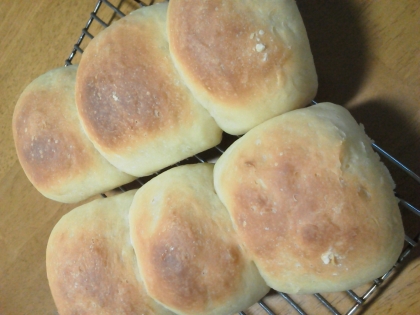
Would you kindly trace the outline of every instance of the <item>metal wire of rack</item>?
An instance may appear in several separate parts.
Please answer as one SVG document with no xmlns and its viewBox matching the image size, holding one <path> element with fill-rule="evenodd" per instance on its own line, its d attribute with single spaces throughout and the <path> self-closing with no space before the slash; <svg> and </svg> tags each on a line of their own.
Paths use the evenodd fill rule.
<svg viewBox="0 0 420 315">
<path fill-rule="evenodd" d="M 344 292 L 353 302 L 352 306 L 344 313 L 340 312 L 334 307 L 333 303 L 320 294 L 313 295 L 325 309 L 325 314 L 342 315 L 354 315 L 369 300 L 373 297 L 375 293 L 388 279 L 392 277 L 396 270 L 403 261 L 420 242 L 420 230 L 413 238 L 405 234 L 405 246 L 396 263 L 387 273 L 368 284 L 370 286 L 362 293 L 357 294 L 352 290 L 348 290 Z M 126 16 L 119 8 L 107 0 L 98 0 L 89 18 L 69 56 L 65 61 L 65 66 L 72 65 L 73 58 L 78 54 L 82 54 L 83 50 L 80 45 L 85 41 L 87 36 L 91 40 L 95 36 L 88 31 L 94 22 L 98 23 L 103 29 L 107 27 L 111 24 L 106 22 L 97 14 L 102 6 L 111 11 L 120 18 Z M 224 139 L 229 138 L 225 142 L 205 152 L 195 155 L 172 166 L 178 166 L 184 164 L 197 163 L 197 161 L 201 163 L 208 161 L 209 158 L 220 156 L 237 137 L 231 137 L 225 134 Z M 420 185 L 420 177 L 376 144 L 372 143 L 373 149 L 383 158 L 387 160 L 399 168 Z M 297 303 L 287 294 L 280 292 L 275 292 L 293 308 L 296 314 L 305 315 L 310 315 Z M 420 217 L 420 210 L 405 200 L 399 198 L 399 203 L 401 210 L 410 211 Z M 265 303 L 263 298 L 258 303 L 259 307 L 265 311 L 268 315 L 281 315 L 281 313 L 276 313 Z M 167 168 L 145 178 L 137 178 L 136 183 L 141 186 L 145 184 L 150 179 L 167 169 Z M 153 0 L 148 2 L 137 0 L 133 0 L 141 7 L 153 4 Z M 126 191 L 127 187 L 118 187 L 122 192 Z M 246 315 L 248 314 L 241 310 L 240 315 Z M 316 105 L 316 100 L 311 102 Z M 103 193 L 102 197 L 107 197 Z"/>
</svg>

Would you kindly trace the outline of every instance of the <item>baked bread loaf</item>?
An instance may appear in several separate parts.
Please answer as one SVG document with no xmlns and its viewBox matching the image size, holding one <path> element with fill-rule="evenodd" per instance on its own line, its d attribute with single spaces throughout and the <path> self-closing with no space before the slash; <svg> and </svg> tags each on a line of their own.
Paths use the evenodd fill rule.
<svg viewBox="0 0 420 315">
<path fill-rule="evenodd" d="M 250 129 L 268 119 L 290 110 L 308 105 L 317 92 L 317 76 L 305 28 L 295 1 L 291 0 L 231 0 L 227 1 L 219 0 L 206 1 L 184 0 L 171 0 L 169 4 L 168 17 L 168 34 L 170 51 L 176 66 L 187 85 L 197 99 L 211 114 L 219 125 L 225 132 L 236 135 L 245 133 Z"/>
<path fill-rule="evenodd" d="M 372 149 L 370 140 L 345 108 L 329 103 L 324 103 L 307 108 L 296 110 L 274 118 L 256 127 L 234 143 L 218 160 L 215 167 L 215 188 L 220 198 L 230 213 L 240 240 L 269 286 L 279 291 L 289 293 L 308 293 L 340 291 L 354 288 L 382 275 L 392 267 L 401 252 L 404 241 L 404 232 L 397 201 L 393 194 L 394 184 L 389 173 Z"/>
<path fill-rule="evenodd" d="M 139 272 L 130 239 L 129 230 L 128 213 L 135 191 L 130 191 L 123 194 L 109 198 L 96 200 L 73 210 L 61 218 L 50 235 L 47 248 L 47 272 L 50 288 L 59 313 L 61 315 L 83 314 L 120 315 L 124 314 L 165 315 L 173 314 L 149 297 L 146 292 Z"/>
<path fill-rule="evenodd" d="M 176 167 L 157 176 L 138 190 L 130 209 L 130 232 L 141 274 L 148 292 L 155 299 L 176 313 L 196 315 L 207 314 L 231 314 L 241 311 L 254 304 L 267 293 L 269 289 L 259 274 L 254 264 L 240 245 L 228 213 L 218 198 L 213 187 L 213 164 L 199 164 Z"/>
<path fill-rule="evenodd" d="M 163 173 L 150 181 L 138 190 L 105 199 L 93 201 L 77 208 L 63 217 L 54 228 L 49 239 L 47 249 L 47 275 L 54 300 L 61 315 L 71 314 L 172 314 L 171 310 L 178 314 L 210 315 L 233 314 L 252 305 L 265 295 L 269 290 L 254 264 L 239 244 L 228 213 L 218 198 L 213 187 L 213 164 L 200 164 L 177 167 Z"/>
<path fill-rule="evenodd" d="M 76 91 L 76 98 L 80 119 L 88 136 L 95 146 L 110 163 L 125 172 L 137 176 L 148 175 L 188 157 L 217 145 L 221 140 L 222 132 L 210 115 L 194 98 L 179 76 L 170 57 L 166 32 L 166 23 L 167 3 L 161 3 L 137 10 L 103 30 L 90 42 L 82 56 L 77 76 Z"/>
<path fill-rule="evenodd" d="M 55 69 L 43 74 L 28 85 L 19 98 L 14 111 L 12 126 L 15 145 L 18 157 L 24 171 L 35 188 L 45 196 L 56 201 L 68 203 L 77 202 L 127 183 L 133 181 L 134 177 L 124 173 L 114 167 L 100 155 L 86 136 L 78 119 L 74 95 L 77 66 L 69 66 Z"/>
</svg>

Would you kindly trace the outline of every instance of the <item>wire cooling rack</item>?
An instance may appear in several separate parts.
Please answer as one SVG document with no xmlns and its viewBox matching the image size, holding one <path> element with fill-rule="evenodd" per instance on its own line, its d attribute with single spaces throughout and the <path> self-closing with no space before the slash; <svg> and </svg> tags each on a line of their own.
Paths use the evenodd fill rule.
<svg viewBox="0 0 420 315">
<path fill-rule="evenodd" d="M 351 305 L 346 312 L 339 312 L 334 305 L 335 298 L 329 294 L 328 299 L 320 294 L 308 295 L 303 297 L 309 299 L 315 297 L 319 302 L 321 306 L 324 310 L 324 314 L 343 315 L 353 315 L 360 310 L 367 301 L 371 301 L 380 287 L 395 275 L 395 271 L 406 257 L 410 254 L 413 249 L 420 242 L 420 231 L 413 237 L 405 235 L 405 246 L 397 262 L 387 273 L 362 287 L 358 289 L 337 293 L 351 301 Z M 86 46 L 91 39 L 96 35 L 89 31 L 95 25 L 100 30 L 109 26 L 113 20 L 124 17 L 125 13 L 120 9 L 125 0 L 120 0 L 119 4 L 114 4 L 107 0 L 98 0 L 89 18 L 69 56 L 65 61 L 65 66 L 71 65 L 77 55 L 83 53 L 82 45 Z M 202 163 L 218 157 L 224 152 L 231 143 L 238 138 L 224 134 L 223 140 L 221 144 L 211 149 L 187 159 L 174 165 L 175 166 L 200 162 Z M 387 160 L 398 168 L 420 185 L 420 177 L 373 142 L 372 147 L 382 158 Z M 278 295 L 292 307 L 296 314 L 305 315 L 311 315 L 302 306 L 302 302 L 297 303 L 292 297 L 287 294 L 280 292 L 270 292 L 269 296 Z M 125 191 L 134 187 L 138 188 L 155 176 L 167 169 L 167 168 L 150 176 L 138 179 L 133 183 L 118 188 L 122 191 Z M 420 217 L 420 210 L 408 202 L 399 198 L 399 203 L 401 211 L 410 211 Z M 276 313 L 264 301 L 267 297 L 258 302 L 258 306 L 269 315 L 282 315 L 281 310 Z M 153 4 L 155 1 L 151 0 L 147 1 L 131 0 L 133 6 L 127 11 L 131 11 L 137 8 Z M 249 313 L 242 311 L 239 315 L 249 315 Z M 108 16 L 107 20 L 100 16 Z M 312 104 L 317 104 L 313 100 Z M 107 197 L 103 193 L 102 197 Z"/>
</svg>

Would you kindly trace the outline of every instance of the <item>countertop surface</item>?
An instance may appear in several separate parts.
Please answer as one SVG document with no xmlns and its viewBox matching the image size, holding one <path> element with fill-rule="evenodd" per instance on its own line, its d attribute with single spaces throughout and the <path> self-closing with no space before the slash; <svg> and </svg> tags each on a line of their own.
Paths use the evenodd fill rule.
<svg viewBox="0 0 420 315">
<path fill-rule="evenodd" d="M 420 2 L 416 0 L 297 0 L 306 26 L 319 76 L 319 90 L 316 100 L 334 102 L 345 106 L 365 128 L 367 133 L 381 147 L 420 175 Z M 35 78 L 51 69 L 62 66 L 72 49 L 96 4 L 96 0 L 70 1 L 42 0 L 37 1 L 3 0 L 0 4 L 0 91 L 1 95 L 0 110 L 0 315 L 25 314 L 57 314 L 47 281 L 45 263 L 45 249 L 50 232 L 61 216 L 77 206 L 61 204 L 47 199 L 37 192 L 27 179 L 20 165 L 15 152 L 11 127 L 14 106 L 21 92 Z M 366 304 L 355 314 L 420 314 L 420 252 L 416 246 L 412 252 Z M 420 208 L 419 184 L 391 165 L 390 169 L 396 183 L 399 196 Z M 312 296 L 292 296 L 308 314 L 331 314 Z M 297 314 L 279 295 L 271 295 L 264 300 L 277 314 Z M 402 213 L 407 234 L 413 238 L 420 232 L 420 219 L 403 208 Z M 345 314 L 353 303 L 345 293 L 325 295 L 341 313 Z M 137 7 L 134 1 L 121 3 L 121 10 L 127 12 Z M 105 21 L 115 18 L 108 9 L 101 8 L 100 13 Z M 250 309 L 246 314 L 266 314 L 257 306 Z M 91 32 L 95 34 L 101 29 L 95 21 Z M 359 288 L 358 294 L 367 288 Z"/>
</svg>

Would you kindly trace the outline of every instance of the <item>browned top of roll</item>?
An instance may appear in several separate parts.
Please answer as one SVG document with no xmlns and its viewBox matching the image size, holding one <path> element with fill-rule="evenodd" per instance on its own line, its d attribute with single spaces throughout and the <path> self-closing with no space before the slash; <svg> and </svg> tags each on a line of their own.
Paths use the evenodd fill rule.
<svg viewBox="0 0 420 315">
<path fill-rule="evenodd" d="M 178 314 L 230 314 L 245 309 L 267 293 L 268 289 L 256 269 L 239 246 L 229 215 L 217 197 L 212 186 L 212 166 L 208 164 L 181 166 L 163 173 L 142 187 L 136 195 L 130 210 L 130 225 L 133 242 L 140 268 L 147 290 L 151 296 Z"/>
<path fill-rule="evenodd" d="M 47 271 L 50 288 L 58 310 L 61 315 L 80 314 L 145 314 L 149 315 L 160 314 L 168 315 L 172 313 L 161 306 L 148 296 L 145 290 L 139 274 L 133 250 L 130 242 L 128 220 L 128 212 L 135 190 L 118 196 L 100 200 L 96 200 L 73 210 L 62 218 L 52 231 L 47 248 Z"/>
<path fill-rule="evenodd" d="M 206 87 L 212 94 L 234 106 L 242 105 L 236 100 L 252 97 L 258 88 L 258 82 L 266 82 L 265 78 L 270 78 L 280 72 L 283 65 L 290 58 L 290 50 L 278 41 L 274 42 L 264 20 L 257 18 L 258 13 L 255 9 L 259 6 L 257 1 L 254 6 L 249 6 L 247 0 L 243 3 L 239 1 L 200 1 L 174 0 L 178 3 L 171 4 L 170 9 L 171 26 L 177 31 L 170 32 L 173 50 L 178 57 L 198 83 Z M 261 52 L 256 51 L 257 43 L 265 46 Z M 269 85 L 277 85 L 276 80 L 270 80 Z M 270 56 L 263 60 L 266 52 L 270 52 Z M 259 35 L 260 30 L 265 33 Z M 278 76 L 279 80 L 284 79 Z"/>
<path fill-rule="evenodd" d="M 77 67 L 73 67 L 61 72 L 55 71 L 56 75 L 54 81 L 38 80 L 31 84 L 20 97 L 15 110 L 13 123 L 16 148 L 21 164 L 27 173 L 38 186 L 45 187 L 56 182 L 58 178 L 67 178 L 70 169 L 74 169 L 75 175 L 89 167 L 92 159 L 84 150 L 85 144 L 79 135 L 79 131 L 67 117 L 75 115 L 61 104 L 71 103 L 74 92 L 74 79 Z M 57 106 L 61 110 L 56 110 Z"/>
<path fill-rule="evenodd" d="M 22 167 L 29 179 L 39 191 L 48 197 L 61 202 L 76 202 L 130 181 L 134 178 L 118 170 L 106 161 L 96 150 L 85 134 L 78 120 L 74 94 L 77 66 L 71 66 L 54 69 L 42 75 L 29 84 L 22 93 L 16 105 L 13 118 L 13 132 L 17 154 Z"/>
<path fill-rule="evenodd" d="M 167 128 L 173 128 L 179 124 L 191 122 L 193 118 L 187 108 L 183 106 L 185 99 L 180 90 L 184 87 L 170 84 L 173 80 L 174 73 L 170 71 L 170 58 L 155 58 L 162 55 L 161 50 L 162 40 L 156 40 L 162 36 L 156 35 L 156 29 L 159 19 L 153 16 L 143 16 L 143 9 L 113 24 L 101 33 L 89 44 L 88 48 L 81 61 L 76 85 L 79 113 L 90 136 L 104 149 L 119 151 L 127 149 L 127 144 L 148 141 L 148 136 L 162 133 Z"/>
<path fill-rule="evenodd" d="M 396 199 L 393 193 L 393 182 L 387 170 L 370 147 L 370 141 L 348 112 L 340 106 L 329 104 L 320 104 L 309 108 L 293 111 L 272 119 L 252 130 L 230 147 L 217 162 L 215 172 L 216 191 L 230 212 L 241 240 L 250 252 L 264 278 L 270 286 L 283 292 L 294 293 L 330 292 L 350 289 L 380 276 L 392 267 L 401 251 L 404 238 L 402 223 Z"/>
</svg>

